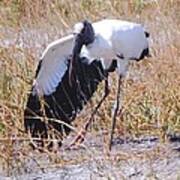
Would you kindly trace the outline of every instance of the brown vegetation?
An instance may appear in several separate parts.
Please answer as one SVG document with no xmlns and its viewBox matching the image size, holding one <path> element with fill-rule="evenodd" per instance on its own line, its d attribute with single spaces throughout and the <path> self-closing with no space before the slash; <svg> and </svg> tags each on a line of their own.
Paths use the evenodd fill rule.
<svg viewBox="0 0 180 180">
<path fill-rule="evenodd" d="M 27 145 L 28 137 L 24 132 L 23 123 L 23 112 L 26 102 L 28 92 L 31 86 L 38 58 L 47 44 L 53 40 L 71 32 L 71 28 L 74 23 L 83 19 L 88 19 L 92 21 L 99 20 L 103 18 L 118 18 L 142 23 L 147 28 L 151 35 L 150 41 L 152 58 L 136 64 L 131 64 L 129 76 L 126 79 L 123 86 L 123 116 L 117 120 L 116 134 L 138 136 L 143 134 L 150 135 L 156 135 L 165 141 L 167 133 L 173 133 L 180 132 L 180 30 L 180 2 L 177 0 L 124 0 L 120 1 L 116 0 L 54 0 L 50 1 L 42 0 L 2 0 L 0 3 L 0 153 L 0 167 L 7 168 L 9 173 L 14 168 L 18 169 L 23 166 L 23 158 L 25 158 L 29 149 Z M 116 82 L 116 76 L 112 74 L 112 86 L 110 95 L 97 115 L 92 129 L 92 133 L 102 130 L 107 131 L 110 129 L 111 119 L 111 110 L 114 102 L 117 83 Z M 75 125 L 80 127 L 87 117 L 87 112 L 91 113 L 91 105 L 95 103 L 102 95 L 102 85 L 100 85 L 99 90 L 95 95 L 91 104 L 89 104 L 76 120 Z M 15 160 L 16 153 L 19 153 L 18 158 Z M 17 166 L 15 167 L 14 160 Z M 18 145 L 23 142 L 21 146 Z"/>
</svg>

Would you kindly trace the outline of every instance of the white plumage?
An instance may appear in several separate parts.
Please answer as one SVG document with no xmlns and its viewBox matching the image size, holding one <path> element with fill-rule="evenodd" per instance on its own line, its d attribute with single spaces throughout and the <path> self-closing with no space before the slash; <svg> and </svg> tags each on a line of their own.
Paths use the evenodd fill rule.
<svg viewBox="0 0 180 180">
<path fill-rule="evenodd" d="M 144 49 L 148 48 L 148 42 L 146 37 L 144 31 L 143 27 L 139 24 L 134 23 L 125 21 L 117 20 L 106 19 L 106 20 L 99 21 L 92 24 L 95 32 L 95 39 L 93 43 L 87 46 L 83 46 L 81 52 L 81 56 L 87 57 L 90 62 L 96 59 L 101 59 L 105 69 L 109 67 L 113 59 L 118 59 L 117 63 L 118 69 L 117 67 L 118 74 L 123 76 L 126 74 L 128 66 L 128 61 L 131 59 L 138 59 Z M 63 76 L 67 69 L 67 59 L 72 53 L 73 42 L 74 38 L 73 34 L 67 36 L 55 41 L 48 45 L 48 46 L 43 53 L 41 58 L 42 62 L 41 68 L 35 81 L 34 82 L 34 92 L 40 95 L 48 95 L 54 92 L 58 84 L 61 80 Z M 78 31 L 79 32 L 83 27 L 82 23 L 75 24 L 74 32 Z M 118 58 L 122 56 L 124 58 Z"/>
<path fill-rule="evenodd" d="M 74 35 L 69 35 L 53 42 L 47 46 L 47 47 L 43 53 L 41 58 L 42 62 L 40 70 L 34 83 L 34 91 L 40 95 L 48 95 L 54 92 L 58 84 L 61 80 L 63 76 L 67 69 L 67 58 L 71 55 L 72 51 Z"/>
<path fill-rule="evenodd" d="M 104 63 L 105 68 L 108 68 L 111 63 L 112 59 L 119 59 L 117 63 L 118 63 L 118 73 L 121 75 L 125 75 L 128 63 L 127 61 L 134 59 L 138 59 L 141 55 L 142 51 L 147 48 L 148 48 L 148 41 L 145 35 L 145 32 L 143 27 L 139 24 L 125 21 L 109 19 L 104 19 L 106 20 L 99 21 L 92 24 L 95 32 L 95 41 L 91 44 L 87 46 L 84 46 L 82 50 L 81 55 L 86 57 L 92 61 L 94 59 L 98 59 L 102 58 Z M 121 57 L 123 58 L 118 58 Z"/>
</svg>

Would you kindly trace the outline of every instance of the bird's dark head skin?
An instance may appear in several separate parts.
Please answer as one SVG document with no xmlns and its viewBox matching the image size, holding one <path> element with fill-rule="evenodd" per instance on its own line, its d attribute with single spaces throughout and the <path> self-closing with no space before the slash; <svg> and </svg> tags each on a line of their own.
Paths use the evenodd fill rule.
<svg viewBox="0 0 180 180">
<path fill-rule="evenodd" d="M 89 21 L 85 20 L 83 22 L 76 24 L 74 30 L 75 40 L 73 49 L 72 54 L 72 60 L 70 64 L 69 73 L 70 79 L 70 83 L 71 85 L 73 67 L 77 62 L 79 58 L 79 55 L 81 51 L 82 46 L 84 45 L 88 46 L 86 45 L 93 43 L 94 39 L 95 39 L 95 35 L 94 30 L 92 25 Z"/>
<path fill-rule="evenodd" d="M 95 39 L 95 35 L 94 30 L 92 25 L 89 21 L 85 20 L 84 21 L 75 25 L 74 30 L 75 40 L 75 44 L 73 50 L 73 55 L 74 53 L 79 54 L 81 49 L 83 45 L 87 45 L 93 43 L 94 39 Z"/>
<path fill-rule="evenodd" d="M 92 25 L 89 21 L 85 20 L 84 21 L 75 25 L 74 33 L 75 35 L 75 39 L 72 55 L 72 57 L 76 59 L 76 57 L 78 57 L 81 51 L 81 49 L 83 45 L 87 45 L 93 43 L 94 39 L 95 39 L 95 35 L 94 30 Z"/>
<path fill-rule="evenodd" d="M 79 37 L 77 38 L 81 39 L 81 42 L 85 45 L 87 45 L 93 43 L 94 39 L 95 39 L 95 35 L 93 27 L 91 23 L 86 20 L 82 22 L 83 26 L 83 27 L 80 33 L 79 32 Z"/>
</svg>

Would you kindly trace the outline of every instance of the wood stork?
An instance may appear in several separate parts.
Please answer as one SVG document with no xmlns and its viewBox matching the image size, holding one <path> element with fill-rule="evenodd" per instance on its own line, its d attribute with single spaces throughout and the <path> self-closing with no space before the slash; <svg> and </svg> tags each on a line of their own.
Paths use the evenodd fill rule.
<svg viewBox="0 0 180 180">
<path fill-rule="evenodd" d="M 35 138 L 40 138 L 41 145 L 44 145 L 42 139 L 46 139 L 51 136 L 49 132 L 54 131 L 56 135 L 56 138 L 60 139 L 59 143 L 61 144 L 61 138 L 63 133 L 68 134 L 70 130 L 69 124 L 75 119 L 77 113 L 82 110 L 83 107 L 88 101 L 96 90 L 99 83 L 108 76 L 108 73 L 115 70 L 115 63 L 113 62 L 110 67 L 104 70 L 101 60 L 93 60 L 91 63 L 86 57 L 79 57 L 82 46 L 93 42 L 95 37 L 91 24 L 84 20 L 80 29 L 75 28 L 74 34 L 62 38 L 50 44 L 43 53 L 37 69 L 33 86 L 29 95 L 24 114 L 24 118 L 25 130 Z M 52 146 L 51 142 L 48 146 Z"/>
<path fill-rule="evenodd" d="M 109 149 L 111 149 L 112 142 L 114 129 L 116 122 L 116 118 L 119 107 L 119 99 L 121 87 L 122 79 L 126 74 L 128 67 L 129 61 L 132 60 L 138 61 L 145 58 L 149 56 L 149 48 L 148 41 L 149 33 L 145 31 L 141 24 L 113 19 L 106 19 L 93 23 L 91 30 L 95 31 L 90 33 L 96 35 L 92 43 L 84 46 L 81 51 L 81 57 L 86 57 L 91 63 L 96 59 L 101 59 L 104 69 L 107 69 L 112 63 L 115 58 L 117 61 L 117 73 L 119 76 L 117 92 L 116 105 L 114 112 L 110 137 Z M 79 136 L 76 137 L 75 141 L 82 140 L 82 136 L 86 131 L 93 118 L 93 116 L 102 103 L 109 93 L 108 78 L 105 78 L 105 93 L 101 101 L 100 101 L 90 119 L 88 120 Z M 83 24 L 77 22 L 76 27 L 83 28 Z"/>
<path fill-rule="evenodd" d="M 145 32 L 141 25 L 124 21 L 116 20 L 104 20 L 91 24 L 86 21 L 79 23 L 75 26 L 75 31 L 76 35 L 70 35 L 65 37 L 50 44 L 45 50 L 38 66 L 35 79 L 27 104 L 25 111 L 25 129 L 31 133 L 33 137 L 47 138 L 49 130 L 54 129 L 62 135 L 62 132 L 69 133 L 70 129 L 67 125 L 62 124 L 57 121 L 53 121 L 52 119 L 59 120 L 59 119 L 71 125 L 71 121 L 75 119 L 76 115 L 83 107 L 91 97 L 97 88 L 97 85 L 103 80 L 105 80 L 105 94 L 95 109 L 90 118 L 85 125 L 85 129 L 86 131 L 92 120 L 94 115 L 102 103 L 109 93 L 108 80 L 108 73 L 114 71 L 116 67 L 119 78 L 117 97 L 117 102 L 113 117 L 111 134 L 110 147 L 111 149 L 111 145 L 117 112 L 119 107 L 119 94 L 122 77 L 125 76 L 128 66 L 129 60 L 138 60 L 142 59 L 149 54 L 147 38 L 149 34 Z M 81 135 L 74 140 L 81 139 Z M 44 116 L 48 117 L 48 122 L 46 118 L 42 119 Z M 42 104 L 45 106 L 43 111 Z M 42 97 L 44 103 L 41 103 Z"/>
</svg>

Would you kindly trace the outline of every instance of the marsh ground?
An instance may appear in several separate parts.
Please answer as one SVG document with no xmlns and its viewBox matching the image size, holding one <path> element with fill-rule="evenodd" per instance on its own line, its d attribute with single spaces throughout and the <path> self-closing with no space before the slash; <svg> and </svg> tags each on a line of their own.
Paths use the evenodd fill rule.
<svg viewBox="0 0 180 180">
<path fill-rule="evenodd" d="M 110 0 L 100 1 L 102 0 L 56 1 L 1 0 L 0 5 L 0 124 L 0 179 L 7 177 L 19 179 L 99 179 L 178 179 L 180 176 L 179 138 L 176 142 L 168 141 L 168 134 L 180 134 L 180 128 L 180 53 L 180 4 L 178 0 L 141 1 L 137 0 L 122 1 Z M 61 37 L 66 34 L 70 33 L 74 23 L 86 18 L 92 21 L 98 20 L 104 18 L 117 18 L 140 22 L 147 28 L 151 35 L 150 42 L 152 58 L 136 64 L 131 64 L 129 73 L 123 85 L 122 103 L 124 108 L 122 117 L 119 117 L 116 129 L 113 149 L 110 154 L 107 150 L 107 145 L 111 123 L 111 113 L 114 102 L 116 90 L 116 76 L 113 74 L 111 78 L 111 93 L 106 101 L 97 114 L 94 122 L 83 145 L 77 149 L 65 151 L 63 147 L 57 152 L 53 152 L 39 153 L 30 149 L 28 143 L 30 139 L 23 131 L 23 110 L 25 106 L 27 98 L 27 94 L 31 86 L 36 66 L 39 58 L 42 52 L 49 42 Z M 93 105 L 97 103 L 103 92 L 102 83 L 91 101 L 74 122 L 74 127 L 79 129 L 91 113 Z M 72 133 L 69 139 L 65 140 L 65 145 L 69 140 L 74 134 Z"/>
</svg>

